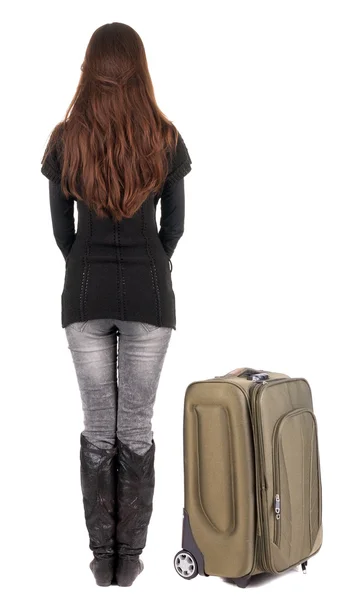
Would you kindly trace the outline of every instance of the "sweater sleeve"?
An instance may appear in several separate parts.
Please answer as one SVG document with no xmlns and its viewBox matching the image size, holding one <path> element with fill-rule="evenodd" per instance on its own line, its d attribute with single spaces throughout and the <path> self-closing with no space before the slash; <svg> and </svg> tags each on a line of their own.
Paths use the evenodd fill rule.
<svg viewBox="0 0 360 600">
<path fill-rule="evenodd" d="M 67 259 L 76 236 L 74 218 L 74 200 L 71 196 L 68 200 L 61 189 L 61 183 L 55 183 L 50 177 L 49 184 L 49 189 L 50 207 L 53 232 L 56 242 L 62 253 L 65 260 Z"/>
<path fill-rule="evenodd" d="M 61 189 L 61 164 L 58 155 L 58 149 L 56 145 L 51 148 L 49 153 L 50 140 L 45 150 L 41 164 L 41 172 L 49 181 L 49 190 L 50 210 L 52 223 L 53 233 L 57 244 L 62 253 L 65 260 L 67 259 L 76 236 L 74 218 L 74 199 L 70 196 L 68 200 Z"/>
<path fill-rule="evenodd" d="M 191 168 L 192 161 L 190 156 L 186 145 L 180 133 L 178 131 L 178 139 L 176 148 L 175 153 L 172 159 L 170 167 L 166 180 L 167 183 L 174 183 L 187 175 L 191 171 L 192 167 Z"/>
<path fill-rule="evenodd" d="M 58 156 L 56 147 L 54 147 L 47 155 L 45 159 L 42 160 L 41 173 L 50 180 L 56 183 L 60 183 L 61 179 L 61 168 Z M 44 157 L 47 152 L 49 144 L 44 153 Z"/>
<path fill-rule="evenodd" d="M 184 178 L 191 170 L 191 159 L 188 150 L 182 137 L 179 133 L 176 151 L 168 174 L 161 192 L 161 212 L 159 236 L 165 251 L 170 260 L 178 243 L 184 232 L 185 208 L 185 199 Z"/>
<path fill-rule="evenodd" d="M 168 180 L 164 186 L 161 198 L 161 212 L 159 237 L 166 253 L 169 259 L 171 258 L 178 242 L 184 232 L 185 205 L 184 194 L 184 177 L 174 182 Z"/>
</svg>

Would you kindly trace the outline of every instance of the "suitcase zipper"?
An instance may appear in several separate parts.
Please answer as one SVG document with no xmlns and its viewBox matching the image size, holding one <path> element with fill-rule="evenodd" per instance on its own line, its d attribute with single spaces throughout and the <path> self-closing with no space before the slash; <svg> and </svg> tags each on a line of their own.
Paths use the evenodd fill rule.
<svg viewBox="0 0 360 600">
<path fill-rule="evenodd" d="M 260 501 L 259 505 L 261 508 L 259 517 L 260 519 L 262 534 L 264 540 L 263 549 L 263 567 L 270 572 L 277 573 L 271 563 L 271 542 L 269 532 L 269 523 L 267 503 L 267 491 L 263 467 L 265 459 L 263 439 L 260 424 L 260 406 L 259 397 L 265 386 L 267 386 L 273 382 L 285 381 L 289 381 L 289 378 L 280 377 L 275 379 L 265 380 L 258 382 L 251 386 L 253 401 L 253 410 L 255 418 L 257 436 L 260 453 L 259 466 L 259 478 L 261 490 Z M 277 523 L 279 523 L 280 519 L 276 519 Z"/>
<path fill-rule="evenodd" d="M 254 425 L 254 430 L 256 435 L 255 446 L 257 441 L 257 445 L 259 449 L 258 466 L 258 483 L 257 487 L 258 501 L 258 517 L 260 529 L 261 545 L 261 549 L 259 555 L 260 561 L 260 567 L 265 571 L 269 570 L 266 548 L 265 548 L 269 543 L 266 533 L 267 528 L 266 519 L 266 512 L 264 509 L 264 504 L 266 501 L 266 486 L 263 469 L 264 459 L 264 454 L 263 441 L 259 424 L 259 402 L 257 402 L 260 391 L 268 382 L 270 380 L 263 380 L 265 381 L 253 383 L 249 390 L 249 394 L 251 397 L 251 407 L 253 415 Z"/>
<path fill-rule="evenodd" d="M 274 506 L 275 514 L 274 529 L 275 527 L 274 534 L 274 542 L 279 548 L 280 540 L 280 531 L 281 525 L 280 521 L 281 517 L 281 510 L 280 495 L 276 493 L 275 497 Z"/>
</svg>

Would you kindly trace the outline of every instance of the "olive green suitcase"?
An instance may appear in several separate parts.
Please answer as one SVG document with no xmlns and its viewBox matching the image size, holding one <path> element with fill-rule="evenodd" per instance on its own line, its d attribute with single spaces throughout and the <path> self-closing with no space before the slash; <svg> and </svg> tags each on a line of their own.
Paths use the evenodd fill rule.
<svg viewBox="0 0 360 600">
<path fill-rule="evenodd" d="M 186 389 L 184 407 L 184 499 L 182 549 L 174 558 L 175 569 L 184 579 L 191 579 L 198 574 L 219 576 L 245 588 L 251 577 L 262 572 L 281 573 L 300 564 L 306 573 L 307 560 L 319 551 L 322 544 L 322 494 L 317 427 L 310 386 L 304 378 L 291 378 L 285 374 L 245 368 L 231 371 L 225 375 L 191 383 Z"/>
</svg>

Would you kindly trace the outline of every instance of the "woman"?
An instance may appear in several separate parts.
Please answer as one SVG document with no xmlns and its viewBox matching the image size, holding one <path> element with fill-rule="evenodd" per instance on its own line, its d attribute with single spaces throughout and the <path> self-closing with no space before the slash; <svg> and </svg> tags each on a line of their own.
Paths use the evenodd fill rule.
<svg viewBox="0 0 360 600">
<path fill-rule="evenodd" d="M 48 178 L 52 224 L 55 238 L 65 260 L 65 279 L 61 298 L 62 318 L 79 385 L 84 417 L 84 428 L 80 435 L 80 468 L 85 520 L 94 557 L 89 565 L 98 585 L 130 586 L 144 567 L 139 557 L 145 545 L 151 513 L 154 488 L 154 444 L 151 422 L 158 383 L 172 331 L 176 329 L 175 302 L 171 274 L 171 257 L 184 229 L 184 177 L 191 171 L 191 160 L 183 138 L 157 106 L 141 38 L 130 26 L 120 23 L 110 23 L 98 28 L 93 34 L 88 45 L 77 90 L 63 120 L 52 131 L 42 161 L 41 172 Z M 157 230 L 155 214 L 159 198 L 161 208 L 160 231 Z M 76 233 L 74 225 L 74 201 L 77 202 L 78 222 Z"/>
</svg>

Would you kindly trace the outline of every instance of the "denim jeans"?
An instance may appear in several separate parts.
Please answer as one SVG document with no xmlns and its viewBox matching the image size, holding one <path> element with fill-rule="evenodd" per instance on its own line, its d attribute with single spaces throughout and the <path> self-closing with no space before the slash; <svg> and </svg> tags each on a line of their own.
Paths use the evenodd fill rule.
<svg viewBox="0 0 360 600">
<path fill-rule="evenodd" d="M 141 322 L 104 318 L 72 323 L 65 328 L 69 348 L 71 352 L 80 391 L 84 420 L 83 434 L 98 448 L 109 448 L 115 445 L 115 436 L 139 454 L 145 453 L 151 445 L 153 435 L 151 422 L 156 394 L 164 361 L 173 328 L 158 326 Z"/>
</svg>

